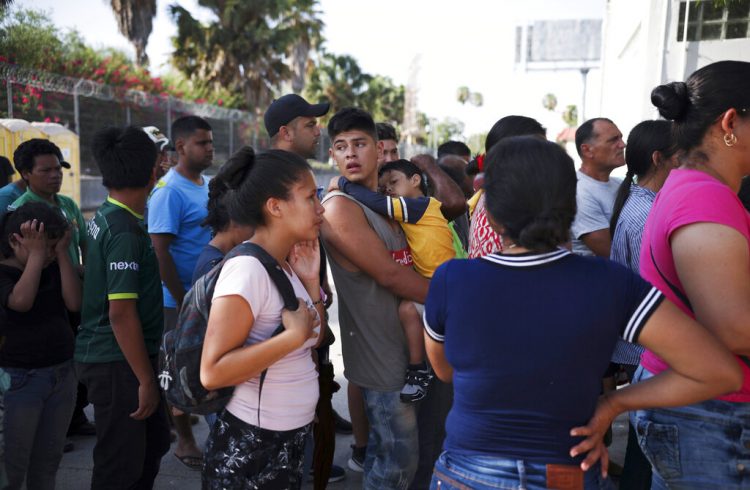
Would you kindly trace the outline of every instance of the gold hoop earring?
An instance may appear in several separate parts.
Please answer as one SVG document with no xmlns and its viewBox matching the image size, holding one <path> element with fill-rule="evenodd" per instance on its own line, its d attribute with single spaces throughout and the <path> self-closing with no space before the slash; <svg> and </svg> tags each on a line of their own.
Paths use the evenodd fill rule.
<svg viewBox="0 0 750 490">
<path fill-rule="evenodd" d="M 732 133 L 726 133 L 723 138 L 724 142 L 727 147 L 733 147 L 737 142 L 737 137 Z"/>
</svg>

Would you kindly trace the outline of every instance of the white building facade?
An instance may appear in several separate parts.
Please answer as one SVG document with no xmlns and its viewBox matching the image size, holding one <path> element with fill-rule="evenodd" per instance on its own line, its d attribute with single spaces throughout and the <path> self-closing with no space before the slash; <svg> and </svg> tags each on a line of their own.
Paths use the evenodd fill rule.
<svg viewBox="0 0 750 490">
<path fill-rule="evenodd" d="M 725 5 L 715 4 L 713 0 L 692 1 L 676 0 L 608 0 L 603 27 L 600 105 L 600 115 L 613 119 L 625 135 L 641 120 L 658 118 L 658 114 L 650 101 L 650 92 L 658 85 L 672 81 L 683 81 L 698 68 L 720 60 L 733 60 L 750 61 L 750 0 L 727 0 Z M 687 12 L 687 30 L 683 23 Z"/>
</svg>

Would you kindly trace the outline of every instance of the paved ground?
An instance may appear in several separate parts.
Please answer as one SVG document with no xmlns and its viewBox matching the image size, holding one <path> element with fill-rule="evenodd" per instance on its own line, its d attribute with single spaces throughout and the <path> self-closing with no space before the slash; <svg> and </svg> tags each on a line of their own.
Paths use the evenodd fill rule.
<svg viewBox="0 0 750 490">
<path fill-rule="evenodd" d="M 74 437 L 75 450 L 64 455 L 57 477 L 57 489 L 62 490 L 79 490 L 89 488 L 92 468 L 92 451 L 94 443 L 94 437 Z M 200 490 L 200 472 L 188 469 L 177 460 L 170 451 L 162 460 L 161 471 L 156 481 L 155 490 L 163 490 L 177 488 L 181 490 Z M 334 395 L 333 402 L 334 408 L 348 419 L 348 409 L 346 401 L 346 381 L 343 375 L 343 363 L 339 342 L 331 348 L 330 357 L 335 366 L 336 380 L 342 385 L 342 389 Z M 610 450 L 612 460 L 621 464 L 623 460 L 625 442 L 627 438 L 626 418 L 622 416 L 614 423 L 614 442 Z M 353 442 L 351 436 L 337 435 L 334 463 L 346 468 L 346 463 L 350 453 L 349 445 Z M 330 485 L 333 490 L 345 490 L 361 488 L 361 474 L 347 470 L 346 480 Z M 197 441 L 204 442 L 208 434 L 208 427 L 202 419 L 193 429 Z M 339 337 L 337 310 L 335 303 L 330 310 L 331 315 L 330 324 L 335 334 Z M 311 483 L 302 487 L 308 489 L 312 488 Z M 89 410 L 89 417 L 92 418 L 92 414 Z"/>
</svg>

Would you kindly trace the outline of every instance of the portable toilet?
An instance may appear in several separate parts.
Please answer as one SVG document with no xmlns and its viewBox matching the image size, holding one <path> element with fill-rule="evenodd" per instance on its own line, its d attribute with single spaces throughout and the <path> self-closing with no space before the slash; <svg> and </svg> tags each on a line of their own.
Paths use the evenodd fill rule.
<svg viewBox="0 0 750 490">
<path fill-rule="evenodd" d="M 35 138 L 49 139 L 40 129 L 34 127 L 27 121 L 20 119 L 0 119 L 0 138 L 3 138 L 0 142 L 0 154 L 8 158 L 13 164 L 13 153 L 18 146 L 23 142 Z M 15 178 L 21 177 L 17 173 Z"/>
<path fill-rule="evenodd" d="M 63 169 L 64 174 L 60 193 L 73 199 L 80 205 L 80 148 L 78 135 L 60 124 L 43 122 L 34 122 L 30 125 L 43 133 L 45 138 L 56 144 L 60 149 L 63 155 L 64 160 L 70 164 L 71 169 Z"/>
</svg>

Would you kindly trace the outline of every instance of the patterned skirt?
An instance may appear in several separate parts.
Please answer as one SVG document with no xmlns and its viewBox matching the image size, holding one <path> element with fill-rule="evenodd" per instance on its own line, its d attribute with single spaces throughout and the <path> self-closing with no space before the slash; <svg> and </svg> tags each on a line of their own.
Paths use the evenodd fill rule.
<svg viewBox="0 0 750 490">
<path fill-rule="evenodd" d="M 312 424 L 290 431 L 273 431 L 250 425 L 224 410 L 219 416 L 211 430 L 204 453 L 204 464 L 202 472 L 202 486 L 203 490 L 236 489 L 263 489 L 273 490 L 300 489 L 303 479 L 304 445 Z"/>
</svg>

